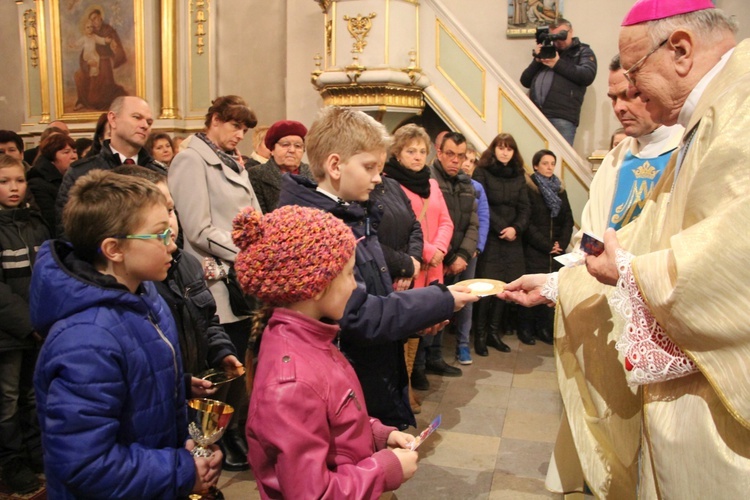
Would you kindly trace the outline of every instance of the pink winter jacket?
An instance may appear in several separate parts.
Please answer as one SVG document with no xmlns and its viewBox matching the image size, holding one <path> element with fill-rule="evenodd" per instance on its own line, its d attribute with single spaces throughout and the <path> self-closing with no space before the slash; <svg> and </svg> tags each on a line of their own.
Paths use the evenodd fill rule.
<svg viewBox="0 0 750 500">
<path fill-rule="evenodd" d="M 453 232 L 454 226 L 442 193 L 436 180 L 429 178 L 430 188 L 429 202 L 425 214 L 420 218 L 426 200 L 401 185 L 410 201 L 414 212 L 421 224 L 424 238 L 424 246 L 422 258 L 422 269 L 414 282 L 414 288 L 423 287 L 436 280 L 443 284 L 443 263 L 435 267 L 426 267 L 438 249 L 447 254 Z"/>
<path fill-rule="evenodd" d="M 378 498 L 383 492 L 398 489 L 403 479 L 401 465 L 395 454 L 386 448 L 387 436 L 395 430 L 368 416 L 362 389 L 353 369 L 333 343 L 339 330 L 338 325 L 326 324 L 288 309 L 276 308 L 262 336 L 246 428 L 248 455 L 262 498 L 286 499 L 361 499 Z"/>
</svg>

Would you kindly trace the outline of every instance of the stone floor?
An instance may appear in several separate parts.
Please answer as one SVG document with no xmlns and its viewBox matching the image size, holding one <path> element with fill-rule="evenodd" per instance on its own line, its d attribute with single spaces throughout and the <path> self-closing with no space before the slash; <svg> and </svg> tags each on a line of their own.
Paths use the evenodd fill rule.
<svg viewBox="0 0 750 500">
<path fill-rule="evenodd" d="M 552 346 L 540 343 L 534 346 L 520 345 L 515 337 L 505 337 L 505 341 L 512 347 L 512 353 L 501 353 L 491 348 L 489 357 L 474 356 L 474 364 L 462 367 L 463 377 L 447 378 L 429 375 L 431 390 L 417 393 L 423 401 L 423 411 L 417 418 L 419 429 L 426 427 L 438 413 L 442 415 L 442 426 L 419 448 L 420 462 L 416 475 L 395 492 L 386 494 L 381 498 L 396 500 L 428 498 L 432 500 L 449 499 L 522 499 L 563 498 L 545 490 L 544 481 L 559 424 L 562 406 L 556 380 Z M 236 473 L 224 473 L 219 485 L 227 500 L 260 498 L 251 471 Z M 455 338 L 447 334 L 443 353 L 447 361 L 454 363 L 453 357 Z"/>
</svg>

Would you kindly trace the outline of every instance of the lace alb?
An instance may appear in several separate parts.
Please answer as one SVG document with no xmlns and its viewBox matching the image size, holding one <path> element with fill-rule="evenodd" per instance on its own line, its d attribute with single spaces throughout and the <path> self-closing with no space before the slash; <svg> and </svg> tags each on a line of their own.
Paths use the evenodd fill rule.
<svg viewBox="0 0 750 500">
<path fill-rule="evenodd" d="M 555 303 L 557 302 L 558 292 L 558 272 L 548 274 L 545 282 L 540 293 L 543 297 Z"/>
<path fill-rule="evenodd" d="M 640 385 L 661 382 L 684 376 L 699 370 L 684 353 L 666 334 L 647 307 L 639 290 L 633 274 L 631 262 L 634 256 L 618 248 L 616 255 L 616 260 L 619 276 L 615 291 L 611 294 L 609 302 L 614 311 L 626 320 L 623 334 L 616 344 L 616 348 L 625 358 L 626 377 L 630 385 Z"/>
</svg>

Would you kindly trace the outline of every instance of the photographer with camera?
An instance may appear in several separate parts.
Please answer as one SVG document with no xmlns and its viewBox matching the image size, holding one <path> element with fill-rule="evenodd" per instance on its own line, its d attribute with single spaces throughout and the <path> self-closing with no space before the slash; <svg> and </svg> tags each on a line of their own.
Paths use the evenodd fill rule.
<svg viewBox="0 0 750 500">
<path fill-rule="evenodd" d="M 556 22 L 547 27 L 539 27 L 536 34 L 537 46 L 533 51 L 533 61 L 523 72 L 520 80 L 523 86 L 530 89 L 530 98 L 572 147 L 579 120 L 581 108 L 586 89 L 594 80 L 597 70 L 597 64 L 595 54 L 587 44 L 581 43 L 579 39 L 573 36 L 572 23 L 560 17 Z"/>
</svg>

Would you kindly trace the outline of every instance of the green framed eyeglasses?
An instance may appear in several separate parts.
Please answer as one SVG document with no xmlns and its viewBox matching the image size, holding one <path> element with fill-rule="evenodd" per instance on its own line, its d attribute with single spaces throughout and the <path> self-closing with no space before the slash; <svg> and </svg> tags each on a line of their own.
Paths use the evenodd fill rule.
<svg viewBox="0 0 750 500">
<path fill-rule="evenodd" d="M 167 246 L 169 245 L 172 239 L 173 232 L 171 228 L 167 228 L 163 233 L 153 234 L 134 234 L 118 236 L 115 236 L 115 238 L 122 239 L 136 239 L 145 240 L 156 239 L 161 240 L 164 245 Z"/>
</svg>

